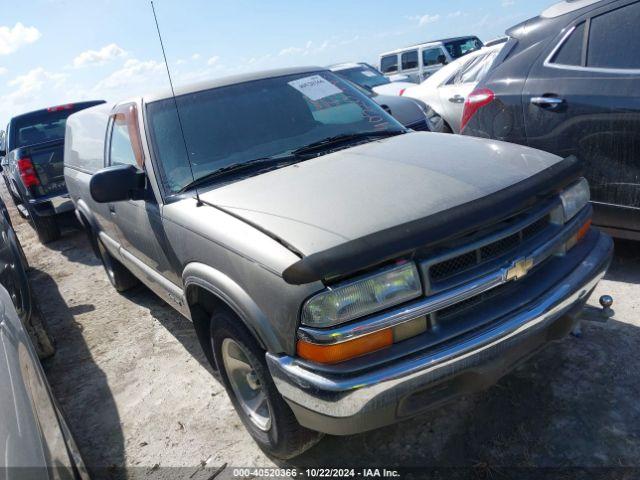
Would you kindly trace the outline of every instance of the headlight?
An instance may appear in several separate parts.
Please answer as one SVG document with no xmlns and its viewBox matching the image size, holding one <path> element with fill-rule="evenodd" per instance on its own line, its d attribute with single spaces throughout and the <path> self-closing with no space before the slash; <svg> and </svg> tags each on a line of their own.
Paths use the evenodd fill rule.
<svg viewBox="0 0 640 480">
<path fill-rule="evenodd" d="M 585 178 L 581 178 L 579 181 L 561 193 L 560 198 L 562 202 L 565 223 L 575 216 L 580 211 L 586 206 L 590 199 L 590 192 L 588 183 Z"/>
<path fill-rule="evenodd" d="M 308 326 L 321 327 L 327 327 L 346 322 L 418 297 L 422 294 L 422 288 L 417 269 L 413 262 L 389 268 L 363 278 L 330 288 L 321 292 L 308 300 L 303 306 L 301 318 L 302 323 Z"/>
</svg>

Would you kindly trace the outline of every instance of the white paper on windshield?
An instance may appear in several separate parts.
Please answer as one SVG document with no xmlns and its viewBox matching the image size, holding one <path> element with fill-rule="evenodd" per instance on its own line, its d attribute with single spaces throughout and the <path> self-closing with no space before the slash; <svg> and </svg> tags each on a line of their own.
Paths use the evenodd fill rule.
<svg viewBox="0 0 640 480">
<path fill-rule="evenodd" d="M 373 72 L 369 71 L 362 71 L 362 74 L 368 77 L 374 77 L 377 75 Z"/>
<path fill-rule="evenodd" d="M 307 77 L 301 78 L 287 83 L 300 92 L 312 101 L 316 101 L 329 96 L 341 93 L 344 93 L 340 89 L 319 75 L 315 75 Z"/>
</svg>

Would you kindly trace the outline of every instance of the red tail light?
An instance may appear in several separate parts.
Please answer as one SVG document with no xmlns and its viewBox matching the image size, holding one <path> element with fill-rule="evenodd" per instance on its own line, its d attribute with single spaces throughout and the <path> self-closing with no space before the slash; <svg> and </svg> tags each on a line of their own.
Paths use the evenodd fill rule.
<svg viewBox="0 0 640 480">
<path fill-rule="evenodd" d="M 460 130 L 462 131 L 479 109 L 487 105 L 493 101 L 496 96 L 492 90 L 485 88 L 481 88 L 473 91 L 466 99 L 464 106 Z"/>
<path fill-rule="evenodd" d="M 74 106 L 73 104 L 67 104 L 65 105 L 61 105 L 47 108 L 47 111 L 50 112 L 55 112 L 59 111 L 68 110 L 72 109 Z"/>
<path fill-rule="evenodd" d="M 26 188 L 40 185 L 39 177 L 38 178 L 33 164 L 31 158 L 25 157 L 18 160 L 17 164 L 21 179 L 24 184 Z"/>
<path fill-rule="evenodd" d="M 403 96 L 404 92 L 405 94 L 406 89 L 404 88 L 400 90 L 398 95 L 401 96 Z"/>
</svg>

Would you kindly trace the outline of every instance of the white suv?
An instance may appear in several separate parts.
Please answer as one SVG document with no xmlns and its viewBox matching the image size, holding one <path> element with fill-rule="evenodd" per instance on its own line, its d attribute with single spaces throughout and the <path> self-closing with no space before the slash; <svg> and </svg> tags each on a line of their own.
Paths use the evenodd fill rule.
<svg viewBox="0 0 640 480">
<path fill-rule="evenodd" d="M 420 83 L 445 65 L 456 59 L 483 47 L 482 41 L 475 36 L 466 36 L 423 43 L 383 53 L 379 57 L 379 70 L 386 76 L 401 74 L 408 76 L 412 82 Z"/>
</svg>

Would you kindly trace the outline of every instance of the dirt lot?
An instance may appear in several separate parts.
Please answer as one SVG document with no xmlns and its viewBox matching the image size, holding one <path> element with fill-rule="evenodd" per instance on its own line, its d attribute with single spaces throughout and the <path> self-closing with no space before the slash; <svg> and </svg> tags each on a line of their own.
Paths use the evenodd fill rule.
<svg viewBox="0 0 640 480">
<path fill-rule="evenodd" d="M 190 323 L 143 287 L 121 296 L 111 286 L 81 231 L 70 229 L 61 240 L 41 246 L 31 227 L 12 210 L 13 220 L 32 269 L 33 285 L 57 343 L 58 352 L 44 367 L 85 459 L 96 477 L 123 476 L 122 466 L 132 467 L 129 476 L 149 478 L 209 478 L 220 466 L 228 465 L 220 477 L 232 476 L 232 467 L 264 467 L 276 465 L 255 446 L 239 421 L 219 381 L 205 361 Z M 410 421 L 370 433 L 345 438 L 325 437 L 321 443 L 289 465 L 303 466 L 359 466 L 474 467 L 479 472 L 499 473 L 507 467 L 612 467 L 640 465 L 640 358 L 637 351 L 640 343 L 640 254 L 634 243 L 617 244 L 618 254 L 611 270 L 597 290 L 591 304 L 603 293 L 614 295 L 616 316 L 605 323 L 585 322 L 582 338 L 571 337 L 551 346 L 486 392 L 464 399 Z M 10 209 L 13 205 L 4 190 L 2 195 Z"/>
</svg>

